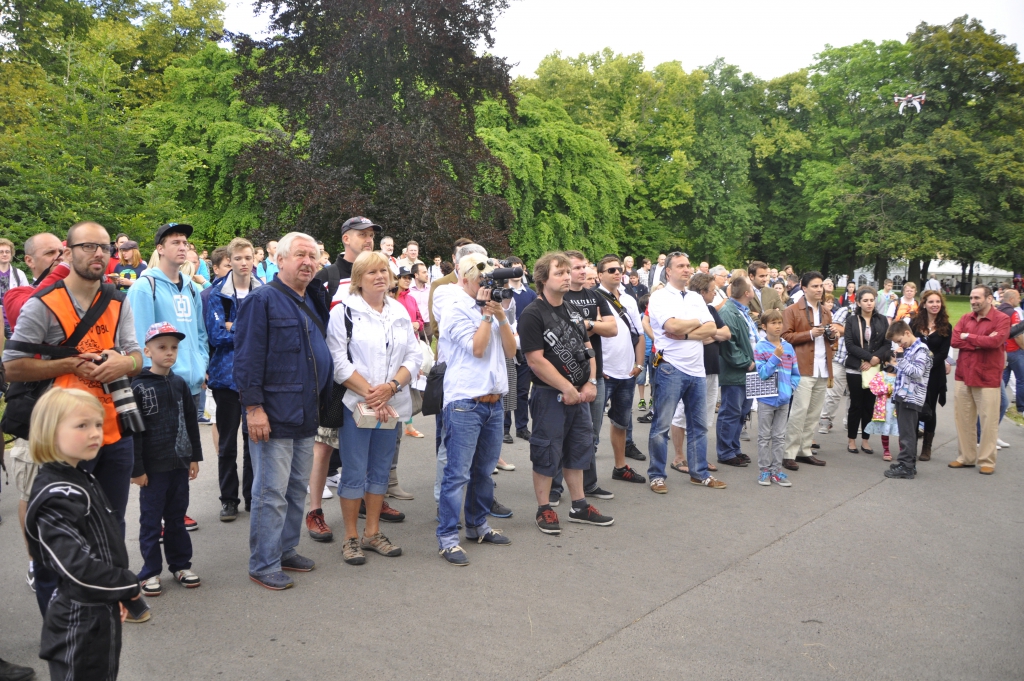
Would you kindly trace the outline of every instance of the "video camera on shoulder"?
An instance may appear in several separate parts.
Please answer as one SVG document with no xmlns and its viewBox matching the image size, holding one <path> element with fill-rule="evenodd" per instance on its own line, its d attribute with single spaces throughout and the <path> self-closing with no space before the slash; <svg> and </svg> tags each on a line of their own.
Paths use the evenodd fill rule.
<svg viewBox="0 0 1024 681">
<path fill-rule="evenodd" d="M 490 291 L 488 300 L 476 300 L 478 306 L 483 307 L 487 302 L 491 301 L 500 303 L 513 297 L 512 291 L 506 285 L 509 279 L 518 279 L 523 277 L 524 272 L 521 267 L 510 267 L 509 261 L 496 261 L 490 260 L 490 265 L 496 263 L 503 266 L 481 275 L 479 280 L 481 287 Z M 480 263 L 476 266 L 482 271 L 489 263 Z"/>
</svg>

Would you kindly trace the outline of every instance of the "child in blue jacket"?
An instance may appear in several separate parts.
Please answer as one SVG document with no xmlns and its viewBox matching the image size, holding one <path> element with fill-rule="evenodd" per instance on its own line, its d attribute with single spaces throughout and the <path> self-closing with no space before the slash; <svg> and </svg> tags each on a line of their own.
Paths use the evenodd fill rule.
<svg viewBox="0 0 1024 681">
<path fill-rule="evenodd" d="M 800 378 L 794 347 L 780 337 L 784 328 L 783 314 L 777 310 L 770 310 L 761 316 L 761 323 L 767 335 L 766 339 L 759 341 L 755 347 L 755 363 L 757 372 L 762 380 L 767 380 L 774 374 L 778 374 L 778 396 L 758 399 L 758 463 L 760 471 L 758 484 L 769 487 L 772 482 L 784 487 L 790 487 L 791 483 L 781 469 L 783 458 L 790 403 Z"/>
</svg>

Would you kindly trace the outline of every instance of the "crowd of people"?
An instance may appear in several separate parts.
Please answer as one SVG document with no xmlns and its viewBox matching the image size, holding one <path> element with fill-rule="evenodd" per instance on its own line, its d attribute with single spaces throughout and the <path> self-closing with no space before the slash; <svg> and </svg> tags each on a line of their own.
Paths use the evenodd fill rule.
<svg viewBox="0 0 1024 681">
<path fill-rule="evenodd" d="M 419 412 L 435 415 L 437 541 L 440 558 L 457 567 L 470 564 L 470 544 L 509 546 L 513 538 L 489 524 L 514 512 L 495 498 L 494 472 L 516 468 L 502 458 L 502 444 L 528 440 L 539 531 L 557 536 L 562 522 L 556 509 L 568 493 L 567 521 L 605 527 L 615 522 L 590 502 L 615 498 L 611 483 L 638 483 L 661 495 L 669 493 L 669 467 L 695 487 L 727 488 L 712 472 L 755 463 L 740 448 L 756 426 L 758 485 L 789 487 L 800 465 L 826 466 L 814 436 L 830 432 L 846 397 L 847 451 L 875 455 L 870 436 L 878 433 L 889 478 L 914 479 L 918 462 L 931 460 L 938 406 L 946 406 L 947 374 L 955 370 L 953 403 L 959 455 L 947 466 L 993 474 L 1012 384 L 1018 411 L 1024 414 L 1024 326 L 1018 291 L 970 290 L 971 312 L 951 325 L 943 292 L 906 283 L 901 292 L 851 284 L 841 293 L 820 272 L 773 268 L 757 260 L 732 271 L 673 252 L 651 259 L 611 254 L 592 260 L 579 251 L 546 253 L 527 270 L 516 256 L 499 261 L 469 238 L 456 240 L 450 257 L 424 263 L 413 240 L 401 252 L 372 220 L 354 216 L 341 227 L 342 252 L 333 262 L 317 240 L 296 231 L 260 247 L 241 237 L 208 253 L 191 244 L 192 226 L 173 222 L 155 230 L 150 261 L 143 261 L 139 243 L 93 222 L 76 223 L 65 236 L 39 233 L 22 244 L 28 275 L 10 264 L 15 244 L 0 239 L 0 276 L 6 344 L 2 356 L 7 388 L 3 428 L 15 438 L 10 458 L 29 557 L 29 578 L 44 618 L 41 652 L 55 678 L 116 677 L 122 621 L 143 622 L 151 616 L 144 599 L 161 595 L 164 565 L 182 588 L 202 585 L 193 567 L 189 485 L 205 462 L 200 427 L 210 422 L 216 451 L 221 522 L 249 513 L 249 578 L 269 590 L 286 589 L 315 562 L 297 552 L 303 530 L 316 542 L 335 539 L 322 501 L 339 497 L 344 563 L 365 565 L 368 553 L 397 558 L 403 551 L 381 529 L 406 517 L 385 499 L 413 499 L 398 479 L 402 437 L 424 438 L 411 419 Z M 124 543 L 131 485 L 138 486 L 140 570 L 131 571 Z M 596 454 L 606 414 L 613 462 L 600 471 Z M 651 424 L 645 454 L 634 438 L 635 422 Z M 708 430 L 715 428 L 715 457 L 708 459 Z"/>
</svg>

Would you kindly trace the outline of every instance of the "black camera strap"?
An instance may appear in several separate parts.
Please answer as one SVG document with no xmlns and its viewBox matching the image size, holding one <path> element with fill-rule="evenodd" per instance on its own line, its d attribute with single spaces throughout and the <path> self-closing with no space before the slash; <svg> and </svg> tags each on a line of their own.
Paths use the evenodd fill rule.
<svg viewBox="0 0 1024 681">
<path fill-rule="evenodd" d="M 78 356 L 80 353 L 77 346 L 106 310 L 114 296 L 115 285 L 103 283 L 100 287 L 100 294 L 81 319 L 71 336 L 67 338 L 58 346 L 9 340 L 6 344 L 6 348 L 20 352 L 43 355 L 47 355 L 53 359 L 60 359 Z M 56 288 L 66 289 L 63 279 L 41 291 L 37 292 L 32 296 L 38 298 Z"/>
</svg>

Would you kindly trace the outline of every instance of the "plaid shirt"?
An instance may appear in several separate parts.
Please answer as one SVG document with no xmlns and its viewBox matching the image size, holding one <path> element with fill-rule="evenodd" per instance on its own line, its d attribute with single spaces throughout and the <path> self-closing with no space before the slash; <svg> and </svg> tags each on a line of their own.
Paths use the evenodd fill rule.
<svg viewBox="0 0 1024 681">
<path fill-rule="evenodd" d="M 837 349 L 832 361 L 839 366 L 843 367 L 848 354 L 844 341 L 841 337 Z M 833 323 L 845 326 L 845 324 L 850 312 L 848 307 L 842 306 L 833 313 Z M 844 367 L 843 371 L 847 371 Z"/>
</svg>

